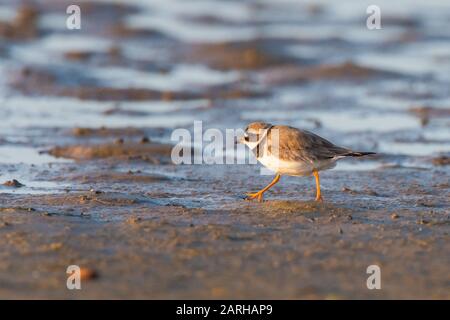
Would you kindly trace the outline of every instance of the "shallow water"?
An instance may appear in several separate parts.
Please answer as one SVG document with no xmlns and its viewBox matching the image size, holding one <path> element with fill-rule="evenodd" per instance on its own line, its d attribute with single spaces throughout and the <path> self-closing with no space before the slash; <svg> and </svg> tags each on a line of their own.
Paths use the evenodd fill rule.
<svg viewBox="0 0 450 320">
<path fill-rule="evenodd" d="M 204 121 L 204 127 L 221 129 L 243 127 L 249 122 L 256 120 L 287 124 L 314 131 L 344 146 L 380 152 L 389 157 L 400 155 L 395 163 L 423 162 L 423 157 L 433 157 L 450 152 L 449 112 L 439 116 L 427 115 L 427 124 L 410 109 L 423 106 L 449 110 L 450 48 L 447 35 L 440 32 L 448 16 L 447 3 L 438 1 L 427 6 L 427 16 L 422 11 L 424 4 L 382 4 L 388 20 L 381 30 L 368 31 L 356 9 L 365 7 L 358 1 L 351 4 L 351 12 L 331 2 L 319 3 L 316 8 L 294 1 L 287 1 L 276 5 L 268 1 L 231 2 L 203 1 L 188 5 L 179 1 L 134 1 L 128 5 L 135 8 L 133 13 L 120 13 L 125 27 L 133 30 L 157 32 L 167 37 L 148 37 L 137 44 L 133 36 L 118 38 L 99 35 L 90 18 L 84 26 L 91 32 L 67 32 L 59 25 L 65 16 L 52 10 L 43 11 L 37 27 L 50 31 L 30 41 L 5 43 L 8 52 L 0 64 L 3 74 L 14 74 L 1 87 L 2 94 L 0 116 L 4 120 L 1 128 L 3 149 L 21 140 L 27 148 L 45 149 L 59 142 L 47 137 L 42 141 L 46 129 L 84 127 L 109 127 L 167 128 L 167 132 L 156 140 L 170 142 L 170 131 L 179 126 L 191 128 L 195 119 Z M 236 42 L 258 38 L 257 48 L 264 48 L 264 41 L 281 41 L 281 45 L 268 51 L 282 59 L 297 59 L 299 65 L 312 65 L 352 61 L 361 65 L 398 74 L 395 79 L 381 76 L 366 80 L 324 81 L 270 84 L 263 79 L 271 75 L 263 65 L 250 72 L 238 69 L 217 70 L 205 60 L 186 61 L 184 53 L 203 43 Z M 106 97 L 99 100 L 63 96 L 61 89 L 39 92 L 32 96 L 9 87 L 23 80 L 14 80 L 23 67 L 34 68 L 48 73 L 71 88 L 78 85 L 122 89 L 135 88 L 175 92 L 196 92 L 198 100 L 150 101 L 111 100 Z M 270 94 L 263 98 L 246 97 L 238 99 L 207 98 L 207 92 L 221 86 L 234 88 L 245 87 Z M 20 8 L 7 0 L 2 7 L 2 21 L 11 21 L 11 14 Z M 82 60 L 68 60 L 66 55 L 72 52 L 86 53 L 94 57 Z M 40 155 L 39 159 L 30 155 L 28 163 L 49 162 L 48 156 Z M 4 155 L 3 164 L 28 155 L 17 152 L 14 159 Z M 107 58 L 110 48 L 119 48 L 118 58 Z M 103 17 L 98 20 L 107 29 L 114 25 Z M 412 33 L 416 36 L 410 40 L 402 37 Z M 418 138 L 400 141 L 405 136 Z M 337 168 L 351 168 L 344 163 Z M 381 164 L 384 160 L 380 159 L 371 162 Z M 102 5 L 115 2 L 101 1 Z"/>
<path fill-rule="evenodd" d="M 0 164 L 16 164 L 39 165 L 52 163 L 59 162 L 73 162 L 69 159 L 57 159 L 47 154 L 39 152 L 36 148 L 25 146 L 12 146 L 7 144 L 7 145 L 0 146 Z"/>
<path fill-rule="evenodd" d="M 433 168 L 432 158 L 450 154 L 449 79 L 450 64 L 449 35 L 441 32 L 449 17 L 448 3 L 437 1 L 426 5 L 426 15 L 421 4 L 383 2 L 382 7 L 387 21 L 381 30 L 368 30 L 364 24 L 363 3 L 356 1 L 342 5 L 327 1 L 314 6 L 302 2 L 286 1 L 275 4 L 269 1 L 201 1 L 189 5 L 181 1 L 133 1 L 122 7 L 113 7 L 114 1 L 99 1 L 87 15 L 81 31 L 67 31 L 60 25 L 65 16 L 44 2 L 37 25 L 38 35 L 27 41 L 2 41 L 6 50 L 0 62 L 0 70 L 6 79 L 1 83 L 0 116 L 3 121 L 0 130 L 0 166 L 21 163 L 31 166 L 66 161 L 41 152 L 55 147 L 73 143 L 108 142 L 121 137 L 104 135 L 97 137 L 70 136 L 73 128 L 137 128 L 157 142 L 171 143 L 171 131 L 181 126 L 192 130 L 194 121 L 203 120 L 203 128 L 238 129 L 255 120 L 286 124 L 313 131 L 341 145 L 354 149 L 375 151 L 382 155 L 366 161 L 341 161 L 335 171 L 369 171 L 383 168 L 390 164 L 407 167 Z M 292 77 L 288 71 L 315 66 L 339 65 L 348 61 L 372 68 L 381 74 L 361 78 L 343 67 L 338 75 Z M 13 21 L 12 13 L 21 11 L 14 2 L 5 1 L 1 9 L 1 21 Z M 114 34 L 115 23 L 100 12 L 107 7 L 119 17 L 125 32 Z M 84 87 L 109 89 L 113 94 L 99 92 L 86 96 L 75 91 Z M 158 166 L 153 169 L 154 174 L 167 175 L 173 168 Z M 51 192 L 43 186 L 31 190 L 23 187 L 20 192 Z M 207 199 L 199 197 L 194 206 L 212 206 Z M 248 158 L 248 152 L 236 152 L 236 160 Z M 227 176 L 228 166 L 218 166 L 215 170 Z M 126 93 L 131 89 L 141 89 L 145 95 Z M 238 56 L 227 61 L 227 51 Z M 219 96 L 222 91 L 229 91 L 231 96 Z M 252 42 L 249 50 L 243 40 Z"/>
<path fill-rule="evenodd" d="M 114 102 L 82 100 L 42 95 L 31 98 L 6 88 L 0 111 L 0 116 L 5 120 L 1 130 L 14 134 L 10 127 L 20 130 L 37 127 L 106 126 L 168 127 L 187 126 L 197 119 L 207 122 L 209 127 L 222 127 L 224 123 L 234 123 L 233 127 L 244 126 L 247 122 L 258 119 L 275 122 L 282 122 L 313 129 L 313 125 L 308 126 L 308 118 L 321 122 L 318 133 L 326 137 L 337 137 L 336 143 L 355 148 L 351 136 L 357 132 L 368 132 L 359 147 L 372 148 L 370 141 L 380 141 L 380 146 L 375 151 L 414 156 L 434 155 L 449 151 L 450 134 L 446 122 L 441 123 L 432 119 L 428 126 L 421 126 L 419 119 L 409 112 L 409 108 L 423 105 L 448 109 L 450 54 L 448 36 L 440 32 L 448 17 L 448 5 L 444 0 L 431 3 L 382 3 L 382 8 L 389 20 L 382 30 L 367 31 L 357 8 L 364 9 L 365 4 L 356 1 L 342 5 L 326 2 L 318 4 L 317 13 L 305 11 L 307 4 L 295 1 L 284 1 L 278 5 L 268 1 L 229 2 L 213 1 L 201 1 L 189 5 L 181 1 L 132 1 L 129 6 L 137 5 L 138 13 L 124 14 L 124 23 L 128 28 L 159 32 L 176 40 L 147 39 L 139 45 L 131 38 L 120 41 L 97 34 L 89 19 L 86 28 L 94 30 L 88 35 L 82 32 L 68 32 L 58 28 L 57 15 L 53 9 L 39 17 L 41 28 L 53 27 L 49 33 L 32 41 L 6 43 L 9 53 L 0 64 L 6 74 L 24 67 L 38 66 L 61 74 L 65 78 L 70 77 L 64 69 L 70 69 L 74 83 L 79 76 L 95 86 L 118 88 L 146 88 L 165 91 L 206 91 L 211 87 L 226 85 L 244 86 L 257 85 L 271 92 L 268 103 L 260 104 L 258 100 L 251 101 L 244 107 L 231 107 L 226 115 L 217 107 L 218 117 L 213 110 L 190 110 L 191 102 L 166 103 L 167 111 L 163 116 L 155 114 L 151 102 L 141 102 L 138 108 L 147 114 L 141 117 L 128 116 L 106 116 L 100 112 L 114 106 Z M 310 60 L 322 64 L 350 60 L 367 66 L 401 74 L 396 91 L 403 96 L 393 96 L 391 83 L 392 79 L 377 79 L 354 85 L 346 81 L 342 82 L 270 86 L 242 78 L 258 76 L 258 70 L 248 74 L 241 70 L 218 71 L 202 63 L 190 64 L 176 58 L 171 50 L 173 41 L 183 41 L 179 51 L 189 49 L 189 43 L 235 41 L 244 39 L 279 39 L 283 41 L 276 54 L 289 58 Z M 140 47 L 149 55 L 121 58 L 132 63 L 116 65 L 96 63 L 96 58 L 86 62 L 69 61 L 63 57 L 68 52 L 106 53 L 115 45 L 126 55 Z M 400 134 L 430 136 L 439 131 L 439 146 L 415 142 L 409 146 L 399 146 L 394 140 Z M 170 71 L 162 73 L 136 68 L 132 65 L 142 59 L 157 64 L 164 61 L 170 64 Z M 7 1 L 2 6 L 2 20 L 7 21 L 18 7 Z M 413 32 L 418 39 L 400 41 L 401 36 Z M 428 95 L 419 99 L 414 96 L 419 86 Z M 119 107 L 127 110 L 134 109 L 126 99 Z M 345 41 L 341 46 L 332 42 L 335 38 Z M 96 23 L 110 25 L 111 21 L 100 20 Z M 150 54 L 151 49 L 160 52 L 158 56 Z M 215 99 L 212 105 L 221 105 L 220 99 Z M 60 72 L 53 68 L 58 65 L 62 67 Z M 304 34 L 309 40 L 303 44 Z M 289 91 L 295 95 L 288 98 Z M 210 21 L 202 17 L 212 17 Z M 426 6 L 426 15 L 422 10 Z"/>
</svg>

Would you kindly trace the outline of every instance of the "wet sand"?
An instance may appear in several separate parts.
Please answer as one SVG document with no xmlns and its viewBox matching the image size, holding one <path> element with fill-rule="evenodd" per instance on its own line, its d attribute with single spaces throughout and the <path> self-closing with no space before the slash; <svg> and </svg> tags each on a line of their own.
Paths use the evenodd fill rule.
<svg viewBox="0 0 450 320">
<path fill-rule="evenodd" d="M 326 203 L 313 203 L 313 185 L 311 180 L 301 181 L 291 179 L 273 192 L 264 203 L 248 202 L 238 199 L 248 188 L 260 186 L 263 179 L 255 175 L 247 186 L 241 181 L 220 181 L 198 176 L 195 185 L 215 185 L 210 192 L 181 194 L 157 190 L 179 182 L 131 176 L 129 181 L 103 175 L 98 183 L 88 182 L 95 190 L 44 196 L 0 196 L 2 201 L 0 234 L 3 240 L 1 244 L 1 296 L 12 298 L 263 298 L 289 299 L 398 298 L 448 298 L 447 270 L 448 266 L 449 214 L 448 210 L 449 188 L 447 179 L 436 173 L 429 184 L 399 185 L 395 183 L 409 175 L 418 180 L 427 178 L 428 172 L 420 173 L 403 169 L 360 175 L 333 173 L 323 175 Z M 84 281 L 80 292 L 65 289 L 65 267 L 75 263 L 98 273 L 98 278 Z M 366 289 L 366 267 L 373 264 L 380 265 L 382 272 L 382 291 Z M 196 198 L 209 198 L 215 210 L 195 207 Z M 121 185 L 121 191 L 101 191 L 112 180 Z M 149 184 L 156 184 L 149 193 L 134 192 Z M 180 203 L 192 202 L 190 208 Z M 352 180 L 351 191 L 347 185 Z"/>
<path fill-rule="evenodd" d="M 132 4 L 90 3 L 81 6 L 85 16 L 82 32 L 69 32 L 59 25 L 66 7 L 62 1 L 47 1 L 23 8 L 8 0 L 0 8 L 0 116 L 3 120 L 0 131 L 0 298 L 71 298 L 82 299 L 109 298 L 338 299 L 355 298 L 449 299 L 450 167 L 449 101 L 450 37 L 440 32 L 450 16 L 438 5 L 409 5 L 404 13 L 386 3 L 383 9 L 388 12 L 382 32 L 366 31 L 363 16 L 356 16 L 331 4 L 311 6 L 290 2 L 278 6 L 265 2 L 210 2 L 184 7 L 180 1 L 173 5 L 137 1 Z M 202 120 L 205 128 L 240 128 L 255 120 L 283 123 L 311 130 L 335 142 L 353 149 L 378 152 L 377 156 L 343 161 L 335 169 L 321 174 L 324 203 L 316 203 L 313 177 L 282 177 L 281 182 L 266 194 L 264 203 L 243 201 L 244 194 L 264 187 L 273 177 L 259 174 L 259 165 L 174 165 L 169 157 L 174 143 L 169 137 L 175 128 L 192 129 L 194 120 Z M 82 290 L 68 290 L 66 268 L 73 263 L 83 268 Z M 368 290 L 366 268 L 373 264 L 380 266 L 382 290 Z M 7 9 L 16 13 L 9 19 L 4 18 Z"/>
</svg>

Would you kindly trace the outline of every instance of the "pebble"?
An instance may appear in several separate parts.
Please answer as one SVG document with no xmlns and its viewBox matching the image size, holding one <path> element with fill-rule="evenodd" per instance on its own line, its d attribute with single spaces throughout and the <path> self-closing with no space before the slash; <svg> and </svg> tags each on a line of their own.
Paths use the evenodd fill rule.
<svg viewBox="0 0 450 320">
<path fill-rule="evenodd" d="M 19 180 L 14 179 L 13 180 L 7 181 L 4 183 L 3 184 L 4 186 L 11 187 L 19 188 L 24 186 L 26 186 L 18 181 Z"/>
<path fill-rule="evenodd" d="M 429 224 L 429 221 L 424 219 L 421 219 L 416 222 L 419 224 L 424 225 Z"/>
<path fill-rule="evenodd" d="M 83 280 L 89 280 L 94 279 L 99 277 L 98 272 L 92 269 L 84 267 L 81 267 L 80 270 L 80 279 Z"/>
</svg>

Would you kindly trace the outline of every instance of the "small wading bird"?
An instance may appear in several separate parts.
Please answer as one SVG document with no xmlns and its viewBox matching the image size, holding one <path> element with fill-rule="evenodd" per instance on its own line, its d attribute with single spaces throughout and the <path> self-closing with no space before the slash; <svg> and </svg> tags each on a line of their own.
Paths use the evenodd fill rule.
<svg viewBox="0 0 450 320">
<path fill-rule="evenodd" d="M 320 188 L 319 171 L 328 169 L 335 168 L 337 160 L 347 157 L 358 157 L 373 154 L 375 152 L 357 152 L 341 147 L 337 146 L 325 139 L 315 134 L 308 131 L 282 125 L 272 125 L 268 123 L 260 122 L 253 122 L 246 127 L 244 135 L 239 142 L 248 146 L 253 152 L 260 163 L 277 174 L 271 183 L 261 190 L 255 193 L 248 193 L 246 198 L 247 200 L 256 199 L 262 202 L 264 193 L 268 190 L 280 180 L 281 175 L 298 176 L 305 176 L 314 175 L 316 183 L 316 201 L 323 201 Z"/>
</svg>

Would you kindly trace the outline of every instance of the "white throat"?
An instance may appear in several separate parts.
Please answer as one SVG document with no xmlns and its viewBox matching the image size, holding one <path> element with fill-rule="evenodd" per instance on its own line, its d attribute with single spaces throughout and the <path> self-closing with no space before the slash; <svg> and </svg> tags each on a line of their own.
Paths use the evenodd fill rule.
<svg viewBox="0 0 450 320">
<path fill-rule="evenodd" d="M 251 141 L 246 141 L 245 144 L 253 151 L 259 144 L 261 149 L 265 143 L 263 141 L 267 136 L 267 132 L 268 134 L 269 129 L 266 129 L 261 136 L 258 141 L 252 141 L 252 139 L 249 140 Z"/>
</svg>

